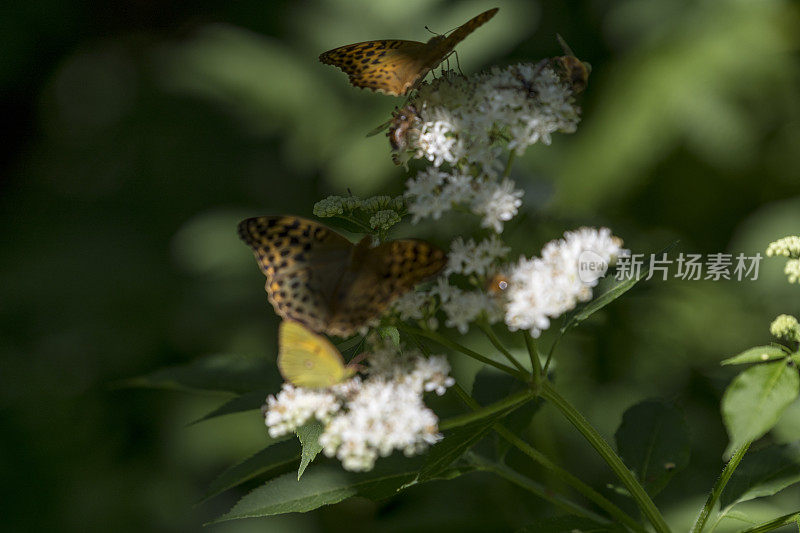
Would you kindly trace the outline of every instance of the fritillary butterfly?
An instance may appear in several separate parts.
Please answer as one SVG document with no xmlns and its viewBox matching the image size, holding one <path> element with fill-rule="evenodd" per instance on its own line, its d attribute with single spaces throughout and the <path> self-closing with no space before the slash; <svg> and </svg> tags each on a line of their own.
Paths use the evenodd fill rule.
<svg viewBox="0 0 800 533">
<path fill-rule="evenodd" d="M 397 297 L 412 289 L 420 282 L 438 273 L 446 265 L 446 256 L 443 251 L 425 241 L 408 239 L 388 241 L 371 248 L 371 236 L 366 236 L 357 244 L 353 244 L 343 236 L 319 223 L 297 216 L 263 216 L 243 220 L 238 227 L 239 235 L 252 249 L 260 268 L 267 278 L 265 288 L 270 302 L 280 317 L 301 323 L 313 331 L 344 337 L 351 335 L 378 318 Z"/>
<path fill-rule="evenodd" d="M 369 41 L 347 45 L 324 52 L 318 58 L 323 63 L 338 67 L 347 74 L 352 85 L 395 96 L 404 96 L 432 69 L 441 63 L 464 38 L 493 17 L 499 9 L 494 8 L 480 14 L 454 30 L 449 36 L 438 35 L 425 42 L 402 40 L 383 40 Z"/>
</svg>

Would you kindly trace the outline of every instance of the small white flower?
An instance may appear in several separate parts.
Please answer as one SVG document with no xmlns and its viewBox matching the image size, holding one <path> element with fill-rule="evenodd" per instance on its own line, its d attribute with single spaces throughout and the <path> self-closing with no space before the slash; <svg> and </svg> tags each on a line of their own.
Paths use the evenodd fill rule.
<svg viewBox="0 0 800 533">
<path fill-rule="evenodd" d="M 482 276 L 486 275 L 496 260 L 504 257 L 511 250 L 496 235 L 492 235 L 489 239 L 485 239 L 478 244 L 472 239 L 465 243 L 461 237 L 457 237 L 451 244 L 450 251 L 448 255 L 448 264 L 444 274 L 448 275 L 453 273 L 466 275 L 475 274 Z"/>
<path fill-rule="evenodd" d="M 412 291 L 404 294 L 395 300 L 393 304 L 393 308 L 399 315 L 402 320 L 417 319 L 422 319 L 425 314 L 425 308 L 430 302 L 430 295 L 424 291 Z"/>
<path fill-rule="evenodd" d="M 445 326 L 457 328 L 461 334 L 467 333 L 470 323 L 485 315 L 491 324 L 502 319 L 503 314 L 496 299 L 492 297 L 484 291 L 463 291 L 453 286 L 449 292 L 447 300 L 443 299 L 441 307 L 447 318 L 445 322 Z"/>
<path fill-rule="evenodd" d="M 492 182 L 485 184 L 475 197 L 472 206 L 473 211 L 477 214 L 483 215 L 482 227 L 490 227 L 497 233 L 501 233 L 503 229 L 503 223 L 513 219 L 522 203 L 521 199 L 523 191 L 516 189 L 514 182 L 506 178 L 499 184 Z"/>
</svg>

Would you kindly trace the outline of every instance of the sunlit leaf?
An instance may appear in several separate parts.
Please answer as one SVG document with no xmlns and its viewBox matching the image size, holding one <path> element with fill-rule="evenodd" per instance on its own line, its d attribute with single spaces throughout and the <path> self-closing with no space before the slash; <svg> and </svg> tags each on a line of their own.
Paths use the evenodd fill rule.
<svg viewBox="0 0 800 533">
<path fill-rule="evenodd" d="M 384 498 L 394 494 L 402 486 L 415 477 L 422 463 L 421 458 L 394 457 L 379 460 L 373 470 L 365 473 L 352 473 L 343 470 L 339 464 L 321 465 L 313 465 L 308 468 L 302 479 L 298 480 L 294 473 L 290 472 L 278 477 L 255 489 L 238 501 L 232 510 L 214 522 L 220 522 L 234 519 L 275 515 L 293 512 L 304 512 L 335 503 L 356 495 L 377 499 Z"/>
<path fill-rule="evenodd" d="M 738 466 L 727 485 L 720 499 L 721 506 L 723 507 L 765 496 L 770 496 L 792 485 L 800 482 L 800 442 L 791 444 L 779 445 L 772 445 L 760 450 L 749 452 Z"/>
<path fill-rule="evenodd" d="M 783 412 L 797 397 L 800 390 L 800 377 L 796 366 L 780 362 L 752 366 L 738 375 L 728 387 L 722 399 L 722 414 L 730 439 L 726 456 L 747 441 L 754 440 L 762 436 L 774 426 Z"/>
<path fill-rule="evenodd" d="M 308 466 L 319 453 L 323 449 L 318 439 L 324 430 L 323 424 L 315 420 L 296 429 L 296 433 L 302 446 L 301 461 L 298 469 L 297 478 L 299 480 Z"/>
<path fill-rule="evenodd" d="M 775 360 L 786 357 L 787 353 L 782 347 L 773 345 L 766 345 L 751 348 L 737 355 L 722 361 L 721 365 L 728 365 L 757 363 Z"/>
<path fill-rule="evenodd" d="M 661 401 L 649 400 L 637 404 L 625 411 L 621 424 L 615 434 L 618 452 L 626 464 L 633 470 L 648 492 L 653 495 L 659 492 L 674 474 L 688 465 L 690 454 L 690 442 L 688 428 L 682 414 L 676 407 Z"/>
</svg>

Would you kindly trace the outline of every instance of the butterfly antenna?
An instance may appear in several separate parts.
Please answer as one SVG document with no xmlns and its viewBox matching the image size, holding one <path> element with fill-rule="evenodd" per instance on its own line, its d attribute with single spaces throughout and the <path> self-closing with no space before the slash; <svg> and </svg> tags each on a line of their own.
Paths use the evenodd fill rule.
<svg viewBox="0 0 800 533">
<path fill-rule="evenodd" d="M 569 46 L 560 34 L 557 33 L 556 36 L 559 43 L 561 47 L 565 54 L 565 55 L 573 57 L 577 57 Z"/>
</svg>

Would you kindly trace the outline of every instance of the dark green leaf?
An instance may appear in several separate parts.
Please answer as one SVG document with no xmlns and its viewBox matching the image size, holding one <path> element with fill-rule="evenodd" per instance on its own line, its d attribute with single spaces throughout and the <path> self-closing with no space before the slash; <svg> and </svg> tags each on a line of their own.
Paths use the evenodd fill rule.
<svg viewBox="0 0 800 533">
<path fill-rule="evenodd" d="M 324 430 L 323 424 L 315 420 L 297 429 L 296 432 L 302 446 L 301 462 L 298 469 L 297 478 L 299 481 L 306 468 L 314 459 L 322 449 L 322 447 L 319 442 L 319 438 Z"/>
<path fill-rule="evenodd" d="M 757 363 L 769 361 L 786 357 L 787 353 L 782 347 L 773 345 L 760 346 L 749 349 L 737 355 L 722 361 L 721 365 L 727 365 Z"/>
<path fill-rule="evenodd" d="M 297 442 L 293 439 L 288 441 L 289 435 L 270 441 L 267 447 L 241 462 L 227 469 L 210 484 L 202 500 L 206 500 L 222 492 L 263 474 L 284 471 L 296 463 L 300 457 L 300 451 Z"/>
<path fill-rule="evenodd" d="M 310 466 L 302 479 L 298 481 L 292 472 L 280 476 L 255 489 L 239 500 L 230 512 L 214 521 L 218 522 L 242 518 L 268 516 L 294 512 L 304 512 L 335 503 L 356 495 L 377 499 L 381 499 L 395 494 L 398 489 L 415 477 L 422 463 L 419 457 L 411 459 L 397 456 L 379 460 L 372 471 L 364 473 L 351 473 L 343 470 L 339 464 L 320 464 Z"/>
<path fill-rule="evenodd" d="M 625 463 L 633 470 L 650 495 L 657 494 L 667 483 L 674 474 L 689 465 L 690 445 L 688 428 L 681 412 L 675 406 L 656 400 L 649 400 L 637 404 L 625 411 L 621 424 L 615 434 L 618 451 Z"/>
<path fill-rule="evenodd" d="M 722 414 L 730 439 L 726 456 L 744 443 L 761 437 L 773 427 L 783 412 L 797 397 L 800 392 L 800 377 L 796 366 L 781 361 L 751 367 L 738 375 L 728 387 L 722 399 Z"/>
<path fill-rule="evenodd" d="M 257 390 L 243 394 L 232 399 L 207 414 L 201 418 L 191 423 L 194 424 L 220 416 L 259 409 L 264 403 L 269 391 L 264 390 Z"/>
<path fill-rule="evenodd" d="M 488 367 L 484 367 L 477 374 L 473 385 L 472 396 L 480 405 L 487 405 L 500 400 L 527 387 L 525 383 L 511 376 Z M 533 417 L 543 403 L 539 398 L 526 403 L 509 414 L 504 421 L 504 426 L 514 433 L 519 435 L 529 427 Z M 507 452 L 511 446 L 508 441 L 495 434 L 494 441 L 498 459 L 502 458 Z"/>
<path fill-rule="evenodd" d="M 760 450 L 749 452 L 738 466 L 726 487 L 720 499 L 721 506 L 726 507 L 732 504 L 772 495 L 800 481 L 800 441 L 792 444 L 778 445 L 772 445 Z"/>
<path fill-rule="evenodd" d="M 119 386 L 152 388 L 187 391 L 215 391 L 240 393 L 264 389 L 273 390 L 278 389 L 282 381 L 274 362 L 262 357 L 256 357 L 233 354 L 221 354 L 201 358 L 187 364 L 163 368 L 152 373 L 120 382 Z"/>
<path fill-rule="evenodd" d="M 444 438 L 432 448 L 426 459 L 425 463 L 413 483 L 422 482 L 438 476 L 475 444 L 487 433 L 496 422 L 526 402 L 520 402 L 507 409 L 501 410 L 488 411 L 483 415 L 469 423 L 444 433 Z"/>
<path fill-rule="evenodd" d="M 625 531 L 619 527 L 612 524 L 604 524 L 584 517 L 568 516 L 562 516 L 538 520 L 534 523 L 517 530 L 518 533 L 596 533 L 618 531 Z"/>
</svg>

